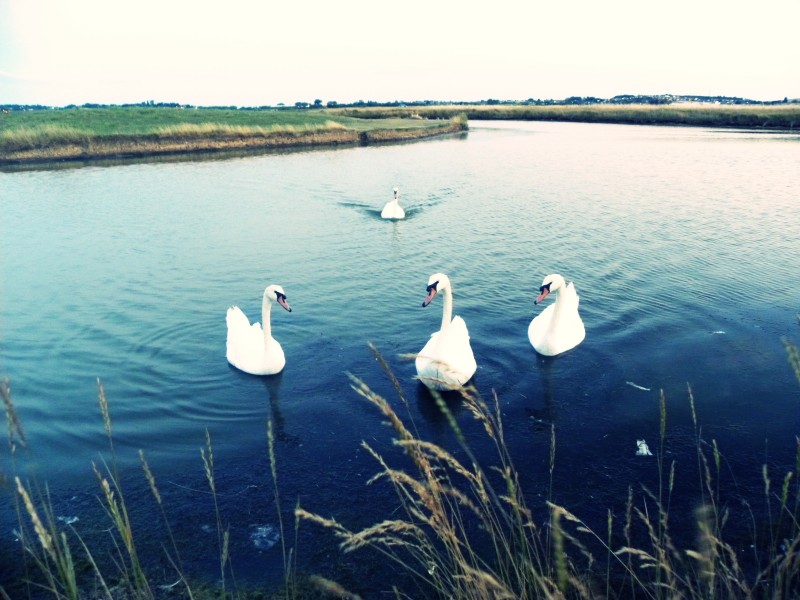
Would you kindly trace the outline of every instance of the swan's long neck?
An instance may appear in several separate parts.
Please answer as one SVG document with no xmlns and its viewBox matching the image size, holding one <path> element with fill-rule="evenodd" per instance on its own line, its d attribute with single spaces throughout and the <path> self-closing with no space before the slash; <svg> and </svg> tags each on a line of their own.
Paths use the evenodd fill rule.
<svg viewBox="0 0 800 600">
<path fill-rule="evenodd" d="M 269 298 L 265 295 L 262 302 L 262 325 L 265 347 L 272 338 L 271 333 L 271 307 L 272 303 Z"/>
<path fill-rule="evenodd" d="M 444 297 L 443 308 L 442 321 L 440 330 L 445 331 L 449 326 L 452 320 L 452 294 L 449 286 L 444 289 Z"/>
<path fill-rule="evenodd" d="M 563 298 L 561 293 L 560 293 L 563 288 L 558 288 L 555 292 L 554 314 L 551 323 L 556 325 L 559 321 L 561 316 L 565 309 L 566 303 Z"/>
</svg>

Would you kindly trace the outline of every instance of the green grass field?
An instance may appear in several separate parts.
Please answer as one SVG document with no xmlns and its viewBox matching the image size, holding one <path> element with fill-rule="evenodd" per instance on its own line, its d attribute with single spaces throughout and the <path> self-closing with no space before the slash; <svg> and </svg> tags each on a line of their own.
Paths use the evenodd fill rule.
<svg viewBox="0 0 800 600">
<path fill-rule="evenodd" d="M 356 131 L 366 131 L 381 129 L 419 128 L 432 125 L 426 120 L 404 118 L 399 115 L 377 120 L 373 118 L 364 119 L 323 110 L 303 110 L 295 109 L 273 110 L 194 109 L 151 107 L 108 107 L 104 108 L 78 108 L 11 112 L 3 114 L 0 120 L 0 134 L 23 128 L 67 127 L 98 136 L 121 135 L 148 135 L 163 129 L 187 124 L 194 125 L 216 124 L 249 128 L 259 128 L 292 127 L 300 129 L 312 127 L 324 127 L 331 122 Z"/>
<path fill-rule="evenodd" d="M 195 152 L 215 152 L 234 149 L 241 150 L 291 146 L 351 144 L 420 138 L 460 131 L 468 127 L 464 117 L 422 119 L 393 114 L 385 118 L 363 118 L 320 110 L 299 109 L 261 110 L 205 109 L 162 107 L 99 107 L 7 112 L 0 115 L 0 164 L 19 164 L 63 160 L 81 160 L 114 157 L 146 156 Z"/>
</svg>

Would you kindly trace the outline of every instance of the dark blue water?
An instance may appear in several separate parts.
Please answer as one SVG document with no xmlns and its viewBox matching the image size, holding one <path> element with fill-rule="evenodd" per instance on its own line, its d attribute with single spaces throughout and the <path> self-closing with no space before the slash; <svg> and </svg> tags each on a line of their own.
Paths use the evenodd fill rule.
<svg viewBox="0 0 800 600">
<path fill-rule="evenodd" d="M 478 368 L 474 383 L 487 400 L 497 391 L 510 448 L 533 507 L 542 511 L 547 491 L 551 423 L 556 427 L 555 499 L 604 530 L 606 509 L 622 510 L 629 485 L 657 483 L 655 461 L 635 456 L 637 438 L 658 446 L 660 389 L 667 397 L 667 446 L 690 504 L 697 477 L 687 386 L 691 385 L 704 438 L 718 440 L 735 495 L 760 495 L 762 463 L 781 475 L 794 467 L 795 437 L 800 431 L 800 388 L 787 362 L 782 336 L 800 342 L 800 210 L 800 136 L 697 129 L 546 123 L 473 124 L 468 136 L 411 144 L 268 155 L 215 161 L 141 164 L 0 174 L 0 374 L 8 376 L 30 449 L 11 462 L 8 451 L 0 453 L 4 471 L 49 482 L 57 512 L 79 517 L 87 531 L 97 531 L 97 486 L 90 464 L 110 459 L 97 399 L 98 377 L 109 398 L 116 454 L 138 516 L 140 543 L 159 556 L 164 532 L 138 465 L 138 449 L 145 452 L 186 549 L 190 569 L 213 577 L 218 561 L 214 512 L 199 453 L 209 430 L 224 520 L 230 524 L 234 561 L 243 580 L 279 582 L 280 553 L 269 530 L 277 524 L 267 457 L 266 420 L 275 421 L 281 492 L 288 521 L 295 502 L 355 528 L 385 519 L 398 505 L 390 489 L 365 483 L 379 468 L 360 446 L 361 439 L 396 458 L 380 415 L 350 389 L 349 371 L 397 402 L 391 384 L 366 345 L 369 340 L 382 352 L 405 387 L 413 419 L 424 438 L 455 449 L 453 434 L 401 354 L 418 352 L 441 321 L 441 302 L 421 309 L 429 274 L 446 272 L 454 285 L 454 312 L 467 320 Z M 243 375 L 225 362 L 225 310 L 233 303 L 258 320 L 262 290 L 270 283 L 283 285 L 294 312 L 273 311 L 273 333 L 288 357 L 284 372 L 270 379 Z M 587 333 L 584 343 L 560 358 L 539 358 L 527 342 L 527 325 L 540 309 L 532 305 L 543 276 L 556 271 L 576 283 Z M 329 534 L 304 524 L 298 556 L 307 567 L 335 572 L 343 563 Z M 470 414 L 451 398 L 451 407 L 482 458 L 493 459 Z M 386 223 L 379 212 L 397 185 L 408 219 Z M 13 548 L 12 519 L 3 515 L 2 543 Z"/>
</svg>

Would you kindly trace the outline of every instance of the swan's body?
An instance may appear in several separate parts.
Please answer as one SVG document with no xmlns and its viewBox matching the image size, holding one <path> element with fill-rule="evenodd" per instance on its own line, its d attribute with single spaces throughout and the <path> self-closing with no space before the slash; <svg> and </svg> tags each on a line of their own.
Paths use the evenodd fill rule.
<svg viewBox="0 0 800 600">
<path fill-rule="evenodd" d="M 585 328 L 578 311 L 579 299 L 573 283 L 567 284 L 561 275 L 553 274 L 545 278 L 540 289 L 540 294 L 535 303 L 539 304 L 549 293 L 554 293 L 556 297 L 555 302 L 546 308 L 531 321 L 528 330 L 529 341 L 537 352 L 546 356 L 553 356 L 570 350 L 582 342 L 585 337 Z"/>
<path fill-rule="evenodd" d="M 450 280 L 445 274 L 437 273 L 430 277 L 427 288 L 428 295 L 422 305 L 424 307 L 430 303 L 438 292 L 444 291 L 444 301 L 441 328 L 433 334 L 418 355 L 415 362 L 417 373 L 422 382 L 430 389 L 441 390 L 456 389 L 466 383 L 475 373 L 477 365 L 471 348 L 469 334 L 464 320 L 459 316 L 452 317 L 452 294 Z"/>
<path fill-rule="evenodd" d="M 226 317 L 227 327 L 226 358 L 231 365 L 247 373 L 255 375 L 270 375 L 278 373 L 284 368 L 286 360 L 282 347 L 272 336 L 270 316 L 272 304 L 276 302 L 286 310 L 292 312 L 282 287 L 277 285 L 269 285 L 264 292 L 262 302 L 262 325 L 256 322 L 251 325 L 247 317 L 238 306 L 233 306 L 228 309 Z"/>
<path fill-rule="evenodd" d="M 381 217 L 385 219 L 401 219 L 405 218 L 405 211 L 399 204 L 398 189 L 394 187 L 394 195 L 393 199 L 386 203 L 381 213 Z"/>
</svg>

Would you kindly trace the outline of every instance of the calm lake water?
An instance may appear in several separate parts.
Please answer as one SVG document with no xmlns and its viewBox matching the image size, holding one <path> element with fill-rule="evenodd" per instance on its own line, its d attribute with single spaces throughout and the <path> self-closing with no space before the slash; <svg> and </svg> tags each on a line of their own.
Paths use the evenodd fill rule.
<svg viewBox="0 0 800 600">
<path fill-rule="evenodd" d="M 114 445 L 142 554 L 157 561 L 168 538 L 139 466 L 138 449 L 146 452 L 189 571 L 213 579 L 219 574 L 215 515 L 199 452 L 210 432 L 222 519 L 230 527 L 233 562 L 239 581 L 271 585 L 281 580 L 281 559 L 267 450 L 266 421 L 275 421 L 279 482 L 287 524 L 296 502 L 355 529 L 390 517 L 398 504 L 387 484 L 365 485 L 379 467 L 359 445 L 365 439 L 395 464 L 402 463 L 376 410 L 352 391 L 346 373 L 353 373 L 400 406 L 390 382 L 366 345 L 373 342 L 404 385 L 419 434 L 457 452 L 454 436 L 403 354 L 418 352 L 440 324 L 442 302 L 421 308 L 429 275 L 444 271 L 454 284 L 454 309 L 468 324 L 478 368 L 474 383 L 488 401 L 496 390 L 512 455 L 533 510 L 546 520 L 551 423 L 557 432 L 553 498 L 603 532 L 607 509 L 621 516 L 630 485 L 639 499 L 643 485 L 657 489 L 656 458 L 635 456 L 637 438 L 658 450 L 660 389 L 667 398 L 666 459 L 676 464 L 675 507 L 689 509 L 697 501 L 697 459 L 686 385 L 691 385 L 704 440 L 717 442 L 724 459 L 723 487 L 733 505 L 741 498 L 763 503 L 762 464 L 779 480 L 794 466 L 800 392 L 781 340 L 800 342 L 800 209 L 800 135 L 723 130 L 586 124 L 473 122 L 467 135 L 420 143 L 309 151 L 191 162 L 162 162 L 0 174 L 0 375 L 8 376 L 30 449 L 12 464 L 6 448 L 0 454 L 2 470 L 48 483 L 57 516 L 80 519 L 74 525 L 88 538 L 106 539 L 92 464 L 111 459 L 97 400 L 97 378 L 104 384 L 111 411 Z M 272 311 L 273 332 L 288 357 L 284 373 L 268 378 L 247 376 L 225 362 L 225 310 L 234 303 L 258 321 L 262 291 L 270 282 L 283 285 L 294 312 Z M 532 305 L 544 275 L 556 272 L 575 282 L 587 333 L 583 344 L 555 359 L 536 356 L 527 339 L 528 322 L 543 308 Z M 341 557 L 330 533 L 303 523 L 297 553 L 302 568 L 335 577 L 358 592 L 377 587 L 382 567 L 359 556 Z M 450 397 L 451 408 L 487 467 L 495 459 L 470 414 Z M 0 501 L 0 555 L 18 558 L 12 501 Z M 379 213 L 397 185 L 407 220 L 384 222 Z M 176 579 L 163 560 L 164 584 Z M 11 579 L 19 573 L 7 565 L 0 576 Z"/>
</svg>

